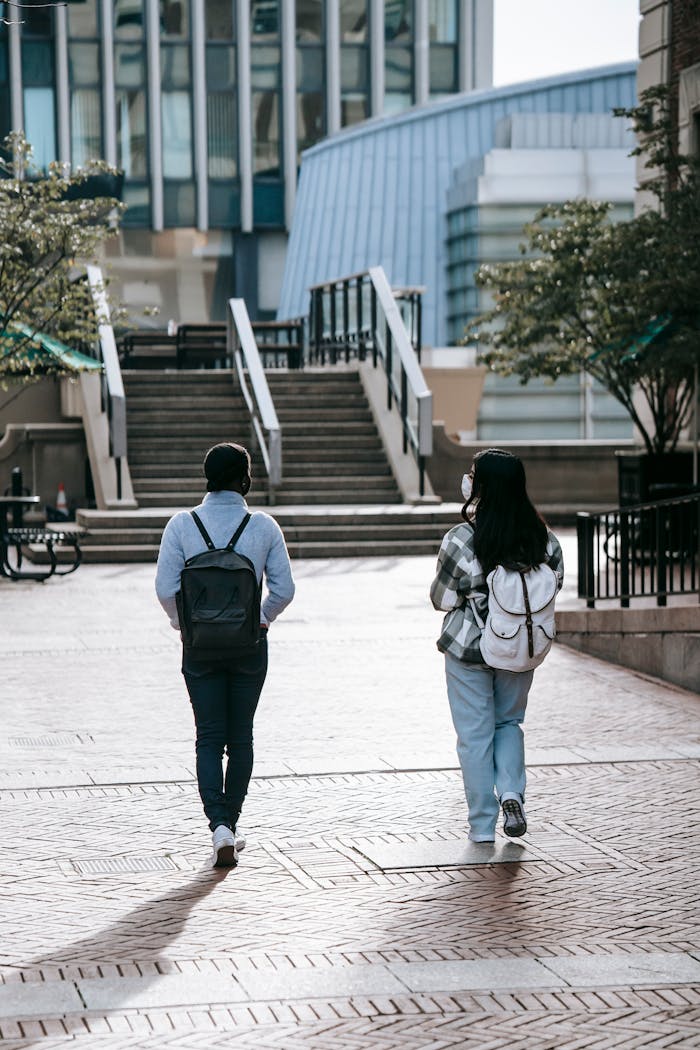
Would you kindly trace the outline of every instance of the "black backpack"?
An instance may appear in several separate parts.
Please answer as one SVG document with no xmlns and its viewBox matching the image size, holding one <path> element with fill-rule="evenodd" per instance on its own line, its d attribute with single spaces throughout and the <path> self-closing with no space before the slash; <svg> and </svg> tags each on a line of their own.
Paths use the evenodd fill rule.
<svg viewBox="0 0 700 1050">
<path fill-rule="evenodd" d="M 178 615 L 185 649 L 196 659 L 219 660 L 241 656 L 252 653 L 260 640 L 260 588 L 253 563 L 246 557 L 235 552 L 234 547 L 251 517 L 247 513 L 225 548 L 216 548 L 196 512 L 190 512 L 207 545 L 207 550 L 188 559 L 181 574 L 180 590 L 176 596 Z"/>
</svg>

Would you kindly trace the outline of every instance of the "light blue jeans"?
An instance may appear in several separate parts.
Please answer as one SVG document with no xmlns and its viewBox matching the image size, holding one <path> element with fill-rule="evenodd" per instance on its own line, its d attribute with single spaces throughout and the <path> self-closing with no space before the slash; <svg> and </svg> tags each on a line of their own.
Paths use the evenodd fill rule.
<svg viewBox="0 0 700 1050">
<path fill-rule="evenodd" d="M 501 802 L 508 798 L 524 799 L 526 780 L 522 724 L 534 672 L 513 672 L 493 669 L 481 664 L 468 664 L 446 653 L 446 671 L 447 689 L 452 718 L 457 735 L 457 751 L 463 776 L 470 829 L 469 838 L 474 841 L 493 841 Z"/>
</svg>

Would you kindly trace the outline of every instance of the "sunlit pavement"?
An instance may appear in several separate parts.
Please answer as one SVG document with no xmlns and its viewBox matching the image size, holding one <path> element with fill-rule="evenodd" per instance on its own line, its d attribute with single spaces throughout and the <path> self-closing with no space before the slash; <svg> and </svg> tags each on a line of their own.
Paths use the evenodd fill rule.
<svg viewBox="0 0 700 1050">
<path fill-rule="evenodd" d="M 84 566 L 77 574 L 44 585 L 0 583 L 2 706 L 0 789 L 3 836 L 0 965 L 0 1034 L 6 1047 L 64 1046 L 90 1038 L 101 1046 L 376 1048 L 698 1046 L 700 992 L 697 863 L 698 697 L 558 647 L 536 674 L 527 724 L 529 835 L 515 843 L 498 836 L 495 848 L 467 846 L 465 808 L 436 637 L 440 620 L 427 599 L 434 558 L 297 562 L 297 600 L 270 631 L 270 670 L 256 724 L 256 769 L 243 818 L 249 841 L 238 868 L 227 874 L 208 869 L 209 837 L 193 778 L 193 724 L 179 669 L 178 640 L 154 599 L 152 566 Z M 565 545 L 569 569 L 575 569 L 571 535 Z M 576 600 L 568 582 L 564 602 Z"/>
</svg>

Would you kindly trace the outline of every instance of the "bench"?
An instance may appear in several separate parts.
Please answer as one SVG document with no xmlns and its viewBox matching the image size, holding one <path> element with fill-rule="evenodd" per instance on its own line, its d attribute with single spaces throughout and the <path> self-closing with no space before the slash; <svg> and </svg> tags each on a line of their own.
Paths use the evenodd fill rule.
<svg viewBox="0 0 700 1050">
<path fill-rule="evenodd" d="M 12 580 L 31 580 L 42 582 L 52 576 L 64 576 L 73 572 L 81 565 L 82 557 L 78 533 L 66 530 L 19 524 L 24 508 L 39 503 L 39 497 L 31 496 L 0 496 L 0 574 Z M 49 564 L 43 568 L 27 570 L 24 566 L 27 549 L 31 546 L 44 548 Z M 59 553 L 62 549 L 69 551 L 71 556 L 66 567 L 59 567 Z"/>
</svg>

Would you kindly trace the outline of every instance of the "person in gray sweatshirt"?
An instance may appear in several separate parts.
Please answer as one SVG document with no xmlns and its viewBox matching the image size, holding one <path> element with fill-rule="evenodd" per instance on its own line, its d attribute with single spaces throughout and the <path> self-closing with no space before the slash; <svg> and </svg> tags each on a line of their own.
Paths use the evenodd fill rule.
<svg viewBox="0 0 700 1050">
<path fill-rule="evenodd" d="M 282 529 L 270 515 L 259 511 L 252 514 L 236 545 L 236 552 L 251 560 L 260 585 L 265 577 L 266 591 L 261 606 L 261 640 L 252 654 L 221 661 L 197 660 L 184 648 L 182 669 L 194 714 L 196 730 L 196 769 L 200 796 L 213 838 L 213 867 L 235 866 L 246 841 L 238 822 L 253 769 L 253 721 L 268 667 L 267 629 L 293 599 L 295 588 Z M 195 510 L 216 548 L 224 548 L 248 512 L 245 497 L 251 485 L 251 466 L 249 453 L 242 445 L 223 443 L 210 448 L 203 463 L 209 493 Z M 180 511 L 171 518 L 163 532 L 157 564 L 156 594 L 174 629 L 180 630 L 175 596 L 180 589 L 180 576 L 187 560 L 207 549 L 205 541 L 190 512 Z M 227 757 L 225 772 L 223 764 L 224 752 Z"/>
</svg>

